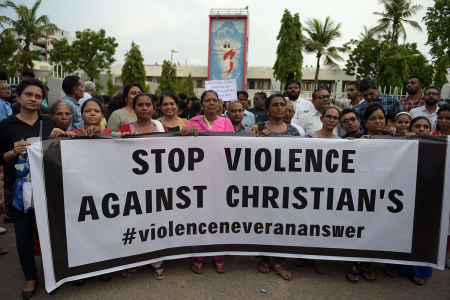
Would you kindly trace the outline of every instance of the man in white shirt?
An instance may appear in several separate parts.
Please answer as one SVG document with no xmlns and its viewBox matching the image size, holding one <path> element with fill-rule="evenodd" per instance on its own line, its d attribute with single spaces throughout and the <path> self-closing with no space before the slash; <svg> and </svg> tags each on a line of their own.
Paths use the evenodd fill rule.
<svg viewBox="0 0 450 300">
<path fill-rule="evenodd" d="M 302 115 L 298 121 L 298 125 L 303 128 L 306 134 L 314 132 L 321 129 L 323 124 L 320 118 L 326 108 L 330 106 L 331 101 L 330 96 L 330 91 L 329 87 L 323 85 L 319 85 L 317 89 L 313 93 L 312 98 L 313 96 L 312 103 L 315 106 L 307 113 Z M 338 130 L 336 127 L 333 131 L 335 135 L 338 135 Z"/>
<path fill-rule="evenodd" d="M 94 96 L 96 90 L 95 89 L 95 83 L 94 83 L 91 81 L 85 81 L 83 86 L 85 91 L 84 94 L 83 98 L 79 100 L 79 102 L 80 108 L 84 102 L 85 101 L 92 98 L 92 96 Z"/>
<path fill-rule="evenodd" d="M 299 82 L 296 80 L 290 80 L 286 85 L 286 96 L 287 94 L 289 100 L 296 103 L 295 104 L 296 109 L 293 119 L 292 123 L 296 124 L 297 123 L 299 118 L 304 114 L 308 113 L 313 107 L 312 103 L 299 97 L 301 91 L 301 87 Z"/>
<path fill-rule="evenodd" d="M 431 125 L 431 133 L 436 127 L 437 116 L 438 108 L 438 103 L 440 99 L 440 91 L 438 87 L 430 86 L 425 89 L 423 100 L 424 98 L 425 105 L 413 109 L 409 112 L 413 118 L 420 116 L 425 116 L 430 121 Z"/>
</svg>

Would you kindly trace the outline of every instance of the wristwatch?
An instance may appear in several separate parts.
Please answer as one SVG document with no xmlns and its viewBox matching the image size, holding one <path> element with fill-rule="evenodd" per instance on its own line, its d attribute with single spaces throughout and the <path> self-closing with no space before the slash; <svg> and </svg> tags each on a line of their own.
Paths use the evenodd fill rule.
<svg viewBox="0 0 450 300">
<path fill-rule="evenodd" d="M 14 154 L 14 150 L 13 149 L 9 151 L 10 157 L 11 158 L 18 158 L 12 154 Z"/>
</svg>

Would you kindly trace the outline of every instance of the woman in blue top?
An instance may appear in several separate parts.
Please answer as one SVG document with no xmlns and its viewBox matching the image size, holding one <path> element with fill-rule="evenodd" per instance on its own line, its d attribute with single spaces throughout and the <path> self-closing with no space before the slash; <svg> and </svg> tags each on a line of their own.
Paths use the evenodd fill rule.
<svg viewBox="0 0 450 300">
<path fill-rule="evenodd" d="M 314 132 L 308 133 L 305 135 L 306 137 L 325 138 L 341 138 L 333 133 L 334 128 L 339 125 L 340 119 L 340 112 L 337 108 L 333 107 L 329 107 L 324 110 L 324 111 L 321 117 L 320 118 L 323 124 L 322 129 L 318 130 Z"/>
</svg>

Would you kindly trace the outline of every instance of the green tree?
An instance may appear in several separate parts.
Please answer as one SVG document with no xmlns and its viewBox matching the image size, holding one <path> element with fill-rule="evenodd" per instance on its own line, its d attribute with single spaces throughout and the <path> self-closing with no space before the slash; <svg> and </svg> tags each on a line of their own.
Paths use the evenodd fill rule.
<svg viewBox="0 0 450 300">
<path fill-rule="evenodd" d="M 101 72 L 110 68 L 111 64 L 115 62 L 114 55 L 118 45 L 114 37 L 106 37 L 106 33 L 104 29 L 100 29 L 98 32 L 88 29 L 76 32 L 76 39 L 70 46 L 65 38 L 60 41 L 53 42 L 53 50 L 49 51 L 50 57 L 48 61 L 62 64 L 64 68 L 67 72 L 72 72 L 76 70 L 82 70 L 87 74 L 91 81 L 100 79 Z M 96 84 L 99 90 L 104 88 L 98 82 Z"/>
<path fill-rule="evenodd" d="M 433 61 L 437 62 L 442 57 L 445 55 L 450 55 L 450 34 L 449 36 L 450 28 L 450 0 L 435 0 L 434 7 L 428 7 L 424 18 L 423 19 L 426 25 L 428 33 L 427 43 L 425 44 L 431 46 L 430 53 L 433 57 Z"/>
<path fill-rule="evenodd" d="M 4 70 L 10 77 L 15 76 L 18 71 L 18 68 L 16 62 L 14 53 L 19 49 L 19 45 L 12 34 L 8 31 L 4 31 L 3 34 L 0 34 L 0 69 Z"/>
<path fill-rule="evenodd" d="M 180 81 L 178 89 L 178 93 L 184 93 L 189 97 L 195 97 L 194 86 L 193 79 L 191 73 L 189 73 L 188 77 L 185 77 Z"/>
<path fill-rule="evenodd" d="M 404 41 L 406 40 L 406 33 L 403 24 L 406 23 L 410 25 L 415 29 L 421 32 L 422 30 L 419 24 L 415 21 L 409 20 L 407 19 L 417 14 L 418 11 L 423 8 L 420 4 L 418 5 L 414 4 L 414 6 L 410 0 L 378 0 L 379 3 L 383 5 L 385 10 L 383 13 L 375 12 L 373 14 L 381 16 L 381 19 L 378 20 L 379 25 L 374 28 L 375 31 L 378 32 L 386 33 L 391 35 L 390 46 L 397 44 L 399 37 L 403 37 Z"/>
<path fill-rule="evenodd" d="M 163 61 L 162 72 L 160 82 L 160 84 L 156 90 L 155 95 L 159 97 L 162 93 L 162 92 L 169 91 L 175 94 L 178 94 L 178 85 L 177 72 L 176 65 L 172 65 L 169 60 L 165 60 Z"/>
<path fill-rule="evenodd" d="M 358 81 L 365 77 L 377 78 L 377 62 L 379 57 L 382 50 L 382 43 L 378 40 L 370 36 L 367 36 L 360 41 L 352 39 L 349 43 L 343 44 L 351 51 L 344 70 L 347 75 L 354 76 Z M 355 48 L 351 49 L 351 45 L 356 46 Z"/>
<path fill-rule="evenodd" d="M 322 58 L 326 67 L 340 69 L 336 61 L 341 61 L 345 60 L 340 55 L 340 53 L 346 53 L 348 50 L 344 47 L 331 46 L 332 43 L 341 37 L 340 29 L 341 23 L 335 25 L 328 15 L 324 23 L 323 23 L 316 19 L 308 20 L 304 29 L 308 33 L 309 37 L 305 41 L 304 47 L 307 53 L 315 53 L 317 58 L 316 72 L 315 77 L 315 85 L 318 85 L 318 80 L 320 68 L 320 61 Z"/>
<path fill-rule="evenodd" d="M 4 5 L 13 9 L 17 16 L 17 20 L 13 20 L 8 17 L 3 16 L 0 20 L 0 22 L 5 22 L 11 24 L 12 28 L 8 29 L 16 32 L 18 41 L 23 45 L 16 57 L 17 63 L 22 70 L 30 69 L 34 66 L 32 62 L 34 60 L 40 60 L 40 56 L 41 52 L 37 50 L 32 51 L 30 47 L 32 43 L 37 42 L 40 38 L 49 39 L 46 35 L 47 30 L 57 30 L 58 28 L 55 24 L 51 23 L 47 15 L 37 16 L 37 10 L 41 4 L 41 0 L 37 0 L 33 6 L 30 9 L 24 5 L 17 5 L 12 2 L 13 1 L 7 0 Z"/>
<path fill-rule="evenodd" d="M 133 42 L 132 41 L 131 48 L 125 55 L 125 61 L 124 65 L 122 69 L 121 79 L 124 85 L 131 83 L 138 83 L 142 86 L 145 91 L 146 87 L 146 75 L 145 68 L 143 63 L 144 59 L 138 45 Z M 144 92 L 149 92 L 148 90 Z"/>
<path fill-rule="evenodd" d="M 300 22 L 300 18 L 297 12 L 293 17 L 289 10 L 285 9 L 281 22 L 280 30 L 277 39 L 279 42 L 276 53 L 278 54 L 273 68 L 275 78 L 280 81 L 282 90 L 284 90 L 284 85 L 289 81 L 294 79 L 301 82 L 302 76 L 302 72 L 301 72 L 303 60 L 302 49 L 303 43 L 302 26 Z"/>
<path fill-rule="evenodd" d="M 378 60 L 377 67 L 378 65 L 376 82 L 378 86 L 398 87 L 402 87 L 407 81 L 409 77 L 410 71 L 404 49 L 399 45 L 395 44 L 390 47 L 387 43 L 383 43 L 383 50 Z"/>
<path fill-rule="evenodd" d="M 434 76 L 434 85 L 441 88 L 447 83 L 450 83 L 448 82 L 447 73 L 448 67 L 450 64 L 448 55 L 443 55 L 438 61 L 436 69 L 436 72 Z"/>
<path fill-rule="evenodd" d="M 112 97 L 116 94 L 118 87 L 118 86 L 114 84 L 113 79 L 113 77 L 110 70 L 108 70 L 107 85 L 107 94 L 111 97 Z"/>
<path fill-rule="evenodd" d="M 417 48 L 417 43 L 411 43 L 413 44 L 406 43 L 408 44 L 401 45 L 405 54 L 410 71 L 407 77 L 415 75 L 423 78 L 423 85 L 424 87 L 428 86 L 432 84 L 433 78 L 434 69 L 426 57 L 426 56 L 421 53 Z M 404 86 L 408 83 L 405 81 Z"/>
</svg>

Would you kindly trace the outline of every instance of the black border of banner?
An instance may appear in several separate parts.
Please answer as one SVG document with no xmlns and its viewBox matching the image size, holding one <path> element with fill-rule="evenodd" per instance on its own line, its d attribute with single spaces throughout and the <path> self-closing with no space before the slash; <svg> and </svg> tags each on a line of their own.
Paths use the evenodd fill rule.
<svg viewBox="0 0 450 300">
<path fill-rule="evenodd" d="M 346 249 L 337 249 L 285 246 L 229 244 L 219 245 L 191 246 L 164 249 L 148 253 L 103 261 L 70 268 L 68 262 L 67 242 L 64 206 L 63 180 L 60 141 L 67 138 L 62 138 L 55 140 L 46 139 L 43 143 L 43 160 L 49 231 L 53 260 L 54 273 L 56 282 L 68 277 L 159 258 L 169 256 L 195 253 L 218 252 L 246 252 L 283 253 L 295 255 L 314 255 L 335 257 L 337 261 L 341 257 L 354 257 L 421 262 L 437 264 L 438 260 L 441 218 L 443 205 L 444 181 L 446 164 L 447 142 L 447 137 L 419 137 L 416 188 L 416 199 L 422 199 L 422 201 L 415 201 L 415 209 L 413 231 L 412 249 L 411 253 L 405 253 L 382 251 Z M 176 133 L 160 133 L 150 135 L 130 136 L 125 138 L 149 138 L 165 136 L 180 136 Z M 249 136 L 244 134 L 216 133 L 199 133 L 203 136 Z M 117 137 L 103 135 L 95 136 L 89 139 L 109 139 Z M 414 162 L 410 161 L 408 157 L 401 157 L 405 164 Z M 76 139 L 86 139 L 87 137 L 77 136 Z M 379 137 L 384 139 L 390 137 Z"/>
</svg>

